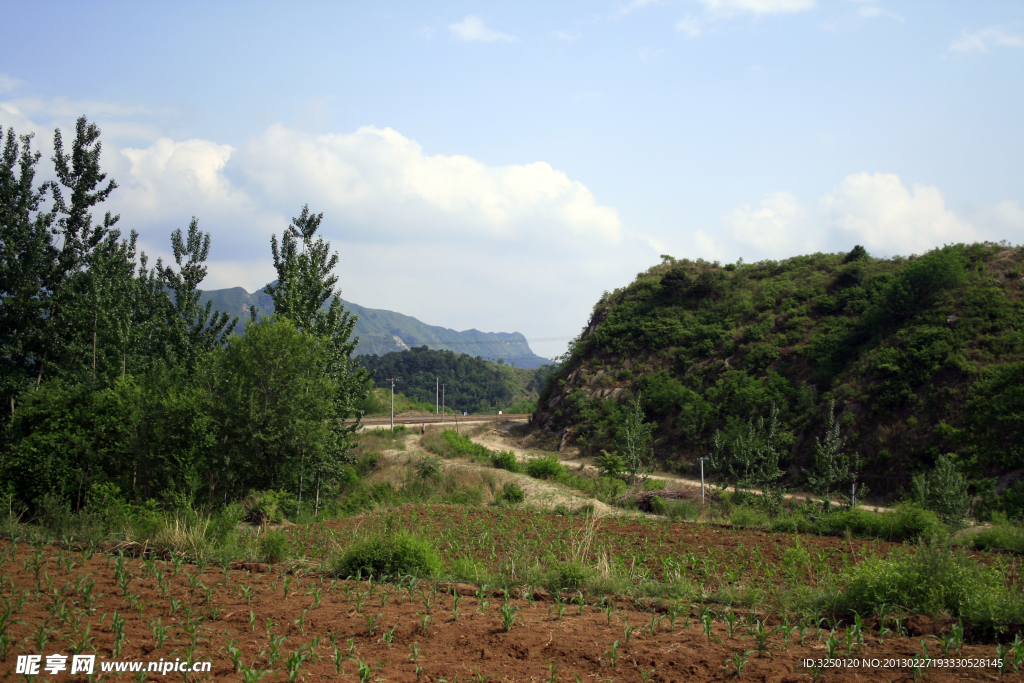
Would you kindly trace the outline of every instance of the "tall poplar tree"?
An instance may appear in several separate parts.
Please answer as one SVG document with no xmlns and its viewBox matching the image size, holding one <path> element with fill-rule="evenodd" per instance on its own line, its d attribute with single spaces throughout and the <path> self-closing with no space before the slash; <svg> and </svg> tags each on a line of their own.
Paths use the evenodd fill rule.
<svg viewBox="0 0 1024 683">
<path fill-rule="evenodd" d="M 306 472 L 314 474 L 318 507 L 321 477 L 336 474 L 339 467 L 349 461 L 353 433 L 359 424 L 344 425 L 342 420 L 353 415 L 360 416 L 356 405 L 364 397 L 369 373 L 352 360 L 352 355 L 359 340 L 351 336 L 357 317 L 343 309 L 340 292 L 334 291 L 338 278 L 332 273 L 340 257 L 330 252 L 330 244 L 320 237 L 314 238 L 324 214 L 312 214 L 306 204 L 299 217 L 293 218 L 279 242 L 275 234 L 271 240 L 274 265 L 278 275 L 277 282 L 266 287 L 264 291 L 273 298 L 276 315 L 292 320 L 299 330 L 326 339 L 329 344 L 329 357 L 325 368 L 337 387 L 334 399 L 333 445 L 324 455 L 302 463 L 299 474 L 299 495 L 300 501 Z"/>
</svg>

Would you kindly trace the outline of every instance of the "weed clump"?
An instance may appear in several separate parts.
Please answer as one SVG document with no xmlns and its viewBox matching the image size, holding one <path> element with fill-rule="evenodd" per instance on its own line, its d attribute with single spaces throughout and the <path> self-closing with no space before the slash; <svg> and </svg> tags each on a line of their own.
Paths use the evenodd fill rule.
<svg viewBox="0 0 1024 683">
<path fill-rule="evenodd" d="M 963 551 L 954 551 L 945 544 L 929 543 L 919 545 L 913 553 L 907 548 L 898 548 L 888 556 L 870 558 L 850 568 L 845 577 L 846 587 L 839 596 L 839 608 L 863 613 L 870 612 L 879 613 L 884 609 L 894 607 L 907 612 L 966 619 L 974 625 L 989 628 L 1021 622 L 1024 618 L 1024 601 L 1007 586 L 1004 575 L 998 569 L 981 564 Z"/>
<path fill-rule="evenodd" d="M 440 572 L 441 562 L 437 551 L 429 541 L 421 536 L 405 532 L 397 532 L 373 536 L 356 543 L 345 551 L 335 563 L 333 572 L 340 577 L 361 575 L 384 576 L 408 575 L 420 577 L 434 576 Z"/>
</svg>

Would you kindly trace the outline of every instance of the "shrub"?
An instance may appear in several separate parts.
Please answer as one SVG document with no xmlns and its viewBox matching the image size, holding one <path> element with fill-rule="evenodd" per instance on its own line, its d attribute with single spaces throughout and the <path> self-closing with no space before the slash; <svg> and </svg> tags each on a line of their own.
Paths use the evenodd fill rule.
<svg viewBox="0 0 1024 683">
<path fill-rule="evenodd" d="M 1003 514 L 995 512 L 992 516 L 996 526 L 982 530 L 972 537 L 972 546 L 979 550 L 1009 550 L 1024 554 L 1024 524 L 1009 522 Z"/>
<path fill-rule="evenodd" d="M 962 551 L 954 552 L 947 546 L 933 543 L 919 545 L 913 553 L 907 548 L 898 548 L 888 556 L 870 558 L 850 568 L 844 576 L 846 586 L 840 596 L 840 608 L 862 612 L 878 612 L 887 606 L 918 614 L 941 615 L 967 619 L 977 625 L 993 625 L 1019 622 L 1024 615 L 1024 601 L 1005 586 L 1005 578 L 997 569 L 983 565 Z"/>
<path fill-rule="evenodd" d="M 436 576 L 440 571 L 441 563 L 437 551 L 428 540 L 420 536 L 404 532 L 374 536 L 358 542 L 346 550 L 334 565 L 334 572 L 337 576 L 345 577 L 358 575 L 389 576 L 410 575 L 420 577 Z"/>
<path fill-rule="evenodd" d="M 277 530 L 267 529 L 260 537 L 258 545 L 258 550 L 260 559 L 269 564 L 278 563 L 284 561 L 288 556 L 288 539 L 286 535 Z"/>
<path fill-rule="evenodd" d="M 848 532 L 857 537 L 875 538 L 893 541 L 924 539 L 943 537 L 947 534 L 947 530 L 934 513 L 914 503 L 905 503 L 898 505 L 892 512 L 876 513 L 860 508 L 856 508 L 833 512 L 818 520 L 815 526 L 818 533 L 838 535 Z"/>
<path fill-rule="evenodd" d="M 492 455 L 491 459 L 494 467 L 506 470 L 510 472 L 517 473 L 522 472 L 522 467 L 512 451 L 502 451 Z"/>
<path fill-rule="evenodd" d="M 529 476 L 540 479 L 557 479 L 567 474 L 567 469 L 560 461 L 557 455 L 552 454 L 547 456 L 540 456 L 532 458 L 526 462 L 524 469 Z"/>
<path fill-rule="evenodd" d="M 513 482 L 509 482 L 504 485 L 503 490 L 500 496 L 500 499 L 510 504 L 519 504 L 525 501 L 525 493 L 519 485 Z"/>
<path fill-rule="evenodd" d="M 244 519 L 252 523 L 265 524 L 280 522 L 284 519 L 285 511 L 285 506 L 295 506 L 295 498 L 293 494 L 283 491 L 271 491 L 252 492 L 243 502 L 245 513 Z"/>
</svg>

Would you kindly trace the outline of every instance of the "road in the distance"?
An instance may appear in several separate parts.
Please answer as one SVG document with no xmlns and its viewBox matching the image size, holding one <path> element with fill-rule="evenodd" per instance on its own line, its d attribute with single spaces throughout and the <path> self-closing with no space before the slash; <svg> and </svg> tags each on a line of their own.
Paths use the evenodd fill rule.
<svg viewBox="0 0 1024 683">
<path fill-rule="evenodd" d="M 532 414 L 505 414 L 503 415 L 480 415 L 456 416 L 452 415 L 444 416 L 403 416 L 394 418 L 394 424 L 419 424 L 448 423 L 453 424 L 467 422 L 498 421 L 511 421 L 524 422 L 529 420 Z M 375 417 L 371 418 L 363 418 L 360 424 L 369 425 L 391 424 L 391 417 Z M 350 424 L 355 422 L 355 419 L 349 419 L 344 421 Z"/>
</svg>

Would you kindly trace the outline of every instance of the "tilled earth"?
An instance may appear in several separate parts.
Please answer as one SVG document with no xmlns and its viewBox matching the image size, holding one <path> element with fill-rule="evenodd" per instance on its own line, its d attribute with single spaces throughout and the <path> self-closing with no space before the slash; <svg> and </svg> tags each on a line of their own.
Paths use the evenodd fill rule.
<svg viewBox="0 0 1024 683">
<path fill-rule="evenodd" d="M 925 639 L 950 625 L 917 616 L 906 620 L 907 636 L 880 638 L 867 621 L 861 643 L 841 629 L 835 631 L 835 662 L 817 667 L 828 654 L 830 631 L 785 629 L 778 617 L 740 612 L 731 634 L 722 609 L 711 615 L 711 631 L 701 620 L 701 606 L 687 606 L 674 616 L 661 605 L 612 596 L 600 604 L 578 604 L 569 594 L 560 598 L 541 591 L 510 590 L 508 595 L 467 584 L 406 583 L 401 585 L 346 581 L 276 565 L 238 564 L 226 569 L 176 563 L 153 557 L 120 559 L 109 553 L 85 553 L 50 545 L 39 548 L 3 540 L 0 669 L 5 679 L 88 680 L 83 675 L 18 675 L 15 668 L 18 656 L 82 653 L 97 655 L 97 662 L 189 659 L 212 662 L 210 674 L 173 674 L 189 680 L 262 680 L 425 681 L 694 681 L 735 679 L 765 681 L 911 681 L 921 677 L 926 681 L 1000 680 L 993 644 L 968 644 L 944 656 L 939 639 Z M 731 535 L 678 525 L 686 546 L 774 544 L 759 531 Z M 849 552 L 851 547 L 844 539 L 808 538 L 807 543 Z M 932 667 L 914 671 L 908 659 L 921 656 L 923 642 L 934 659 Z M 143 674 L 98 672 L 92 680 L 143 680 Z M 640 525 L 622 530 L 640 536 L 651 531 Z M 150 672 L 147 680 L 163 678 Z"/>
</svg>

